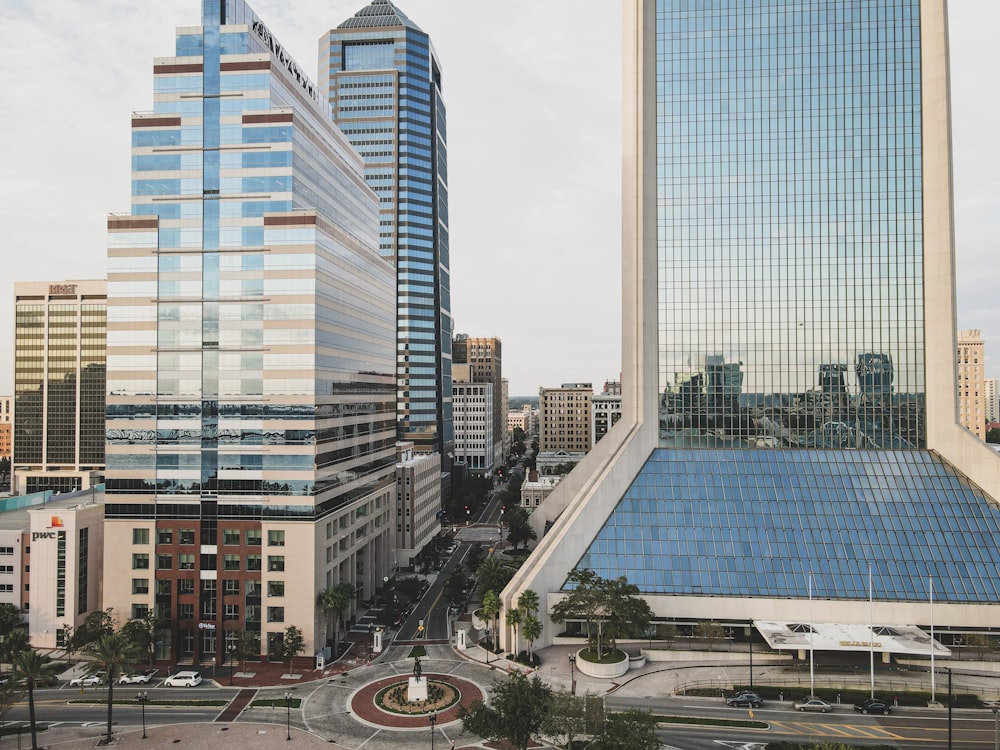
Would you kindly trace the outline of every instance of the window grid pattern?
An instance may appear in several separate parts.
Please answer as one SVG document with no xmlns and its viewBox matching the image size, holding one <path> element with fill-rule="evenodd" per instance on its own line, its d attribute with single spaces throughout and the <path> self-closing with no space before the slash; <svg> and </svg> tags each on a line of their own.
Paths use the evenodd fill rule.
<svg viewBox="0 0 1000 750">
<path fill-rule="evenodd" d="M 958 603 L 994 603 L 1000 599 L 1000 549 L 991 541 L 1000 538 L 1000 508 L 928 451 L 659 450 L 651 456 L 578 564 L 606 578 L 625 577 L 645 594 L 725 596 L 807 597 L 809 572 L 813 574 L 813 595 L 826 598 L 857 600 L 868 599 L 868 563 L 875 574 L 875 598 L 885 601 L 927 601 L 929 580 L 932 576 L 935 601 Z"/>
<path fill-rule="evenodd" d="M 710 4 L 657 0 L 657 134 L 660 434 L 663 447 L 915 449 L 925 447 L 919 0 L 809 0 L 721 0 Z"/>
</svg>

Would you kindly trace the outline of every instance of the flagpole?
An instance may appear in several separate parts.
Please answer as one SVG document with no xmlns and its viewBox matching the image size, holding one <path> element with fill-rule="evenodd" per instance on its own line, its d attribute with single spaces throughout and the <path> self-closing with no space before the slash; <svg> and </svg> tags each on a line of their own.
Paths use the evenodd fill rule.
<svg viewBox="0 0 1000 750">
<path fill-rule="evenodd" d="M 935 671 L 935 648 L 934 629 L 933 606 L 933 577 L 929 576 L 929 583 L 930 619 L 930 635 L 931 691 L 931 703 L 935 703 L 936 674 Z"/>
<path fill-rule="evenodd" d="M 872 573 L 872 565 L 869 561 L 868 566 L 869 611 L 869 621 L 871 634 L 869 639 L 870 653 L 870 684 L 871 688 L 870 697 L 874 700 L 874 646 L 875 638 L 873 614 L 873 596 Z"/>
<path fill-rule="evenodd" d="M 814 682 L 814 638 L 813 615 L 812 592 L 812 572 L 810 569 L 809 574 L 809 601 L 810 623 L 810 637 L 809 641 L 810 661 L 810 698 L 815 697 Z"/>
</svg>

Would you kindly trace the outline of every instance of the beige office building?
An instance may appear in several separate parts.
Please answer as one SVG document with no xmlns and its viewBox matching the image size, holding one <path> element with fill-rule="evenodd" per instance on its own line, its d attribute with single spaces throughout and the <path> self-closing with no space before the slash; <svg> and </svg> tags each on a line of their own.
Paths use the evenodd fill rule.
<svg viewBox="0 0 1000 750">
<path fill-rule="evenodd" d="M 591 383 L 564 383 L 558 388 L 539 388 L 539 452 L 565 451 L 570 452 L 585 452 L 591 449 L 591 424 L 593 388 Z"/>
<path fill-rule="evenodd" d="M 961 330 L 958 335 L 957 348 L 958 406 L 959 422 L 979 439 L 985 439 L 985 425 L 989 418 L 989 408 L 990 400 L 985 375 L 984 343 L 979 329 Z"/>
</svg>

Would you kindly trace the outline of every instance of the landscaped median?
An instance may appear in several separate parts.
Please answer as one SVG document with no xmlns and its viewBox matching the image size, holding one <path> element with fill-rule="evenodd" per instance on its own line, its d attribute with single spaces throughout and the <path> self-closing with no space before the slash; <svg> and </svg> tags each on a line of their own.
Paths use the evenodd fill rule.
<svg viewBox="0 0 1000 750">
<path fill-rule="evenodd" d="M 766 729 L 770 726 L 767 722 L 752 720 L 744 720 L 704 717 L 680 716 L 653 715 L 653 717 L 658 724 L 677 724 L 694 725 L 717 726 L 737 728 Z"/>
</svg>

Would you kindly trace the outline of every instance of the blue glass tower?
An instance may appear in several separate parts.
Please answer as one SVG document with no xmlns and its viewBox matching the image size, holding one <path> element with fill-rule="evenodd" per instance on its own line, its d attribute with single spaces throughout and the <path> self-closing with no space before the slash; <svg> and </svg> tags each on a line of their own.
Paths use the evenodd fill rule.
<svg viewBox="0 0 1000 750">
<path fill-rule="evenodd" d="M 173 57 L 158 58 L 154 66 L 154 111 L 132 117 L 132 214 L 109 218 L 107 456 L 104 603 L 133 618 L 152 613 L 164 626 L 157 636 L 162 658 L 219 663 L 244 636 L 254 656 L 276 654 L 289 622 L 301 629 L 309 653 L 326 647 L 331 623 L 316 603 L 320 590 L 346 583 L 363 599 L 383 579 L 391 564 L 390 501 L 395 486 L 394 269 L 377 251 L 378 202 L 364 181 L 362 160 L 330 120 L 328 103 L 277 38 L 242 0 L 203 0 L 201 26 L 180 28 Z"/>
<path fill-rule="evenodd" d="M 805 4 L 778 0 L 634 0 L 626 3 L 625 265 L 623 399 L 629 414 L 536 512 L 539 531 L 548 522 L 552 529 L 503 595 L 511 602 L 525 587 L 559 596 L 571 569 L 588 568 L 605 578 L 627 577 L 663 619 L 803 620 L 802 602 L 812 593 L 823 600 L 816 615 L 830 622 L 867 623 L 869 596 L 881 622 L 927 624 L 929 591 L 934 588 L 935 618 L 941 627 L 989 628 L 988 606 L 1000 600 L 1000 509 L 993 494 L 1000 485 L 1000 459 L 956 424 L 954 376 L 955 327 L 945 7 L 939 0 L 816 0 Z"/>
<path fill-rule="evenodd" d="M 454 443 L 452 405 L 450 278 L 446 130 L 440 66 L 428 36 L 388 0 L 375 0 L 322 38 L 320 66 L 335 121 L 365 160 L 365 178 L 380 198 L 379 244 L 381 253 L 397 266 L 397 414 L 399 439 L 414 442 L 418 450 L 440 452 L 447 467 Z"/>
</svg>

